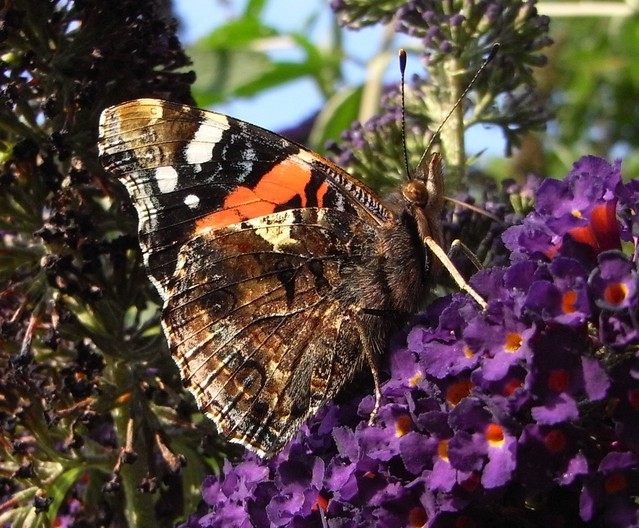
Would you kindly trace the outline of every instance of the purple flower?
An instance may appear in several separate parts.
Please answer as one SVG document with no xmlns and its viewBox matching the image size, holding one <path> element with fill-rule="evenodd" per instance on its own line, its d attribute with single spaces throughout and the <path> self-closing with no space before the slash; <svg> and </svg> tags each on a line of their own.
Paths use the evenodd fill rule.
<svg viewBox="0 0 639 528">
<path fill-rule="evenodd" d="M 614 404 L 612 417 L 615 428 L 615 441 L 624 445 L 639 454 L 639 382 L 639 362 L 633 357 L 624 361 L 619 361 L 612 371 L 611 377 L 615 382 L 610 391 L 610 397 Z"/>
<path fill-rule="evenodd" d="M 623 253 L 616 251 L 611 251 L 598 255 L 598 265 L 589 278 L 589 285 L 595 297 L 595 304 L 602 309 L 613 311 L 624 310 L 636 306 L 637 296 L 637 279 L 636 264 L 632 263 Z"/>
<path fill-rule="evenodd" d="M 570 257 L 580 257 L 579 248 L 567 243 L 568 239 L 589 248 L 595 253 L 607 250 L 620 248 L 620 230 L 615 214 L 617 200 L 615 192 L 621 184 L 620 161 L 611 166 L 604 160 L 589 155 L 576 162 L 568 176 L 563 180 L 545 179 L 536 194 L 536 211 L 527 218 L 522 225 L 509 228 L 504 237 L 505 245 L 513 252 L 515 260 L 527 255 L 532 256 L 538 253 L 551 257 L 558 253 Z"/>
<path fill-rule="evenodd" d="M 578 402 L 585 397 L 592 402 L 602 399 L 606 394 L 608 382 L 600 364 L 584 354 L 589 348 L 587 341 L 568 327 L 552 327 L 537 334 L 534 346 L 535 351 L 526 383 L 527 387 L 535 397 L 535 404 L 531 409 L 532 416 L 539 424 L 556 424 L 579 418 Z"/>
<path fill-rule="evenodd" d="M 582 518 L 588 522 L 598 517 L 604 524 L 612 528 L 622 528 L 639 525 L 639 510 L 634 499 L 639 492 L 639 459 L 635 453 L 612 452 L 606 455 L 599 465 L 596 473 L 592 474 L 584 486 L 580 501 L 580 510 Z"/>
<path fill-rule="evenodd" d="M 517 466 L 518 478 L 524 486 L 537 491 L 546 491 L 552 489 L 559 481 L 570 485 L 581 476 L 588 474 L 588 467 L 583 455 L 579 449 L 579 436 L 571 429 L 561 425 L 557 426 L 528 424 L 522 432 L 519 441 L 518 465 Z"/>
<path fill-rule="evenodd" d="M 510 267 L 488 269 L 473 276 L 472 284 L 489 302 L 483 312 L 465 295 L 457 294 L 437 300 L 391 348 L 388 358 L 389 378 L 382 386 L 383 404 L 370 425 L 367 421 L 375 399 L 370 395 L 327 405 L 278 456 L 266 462 L 248 453 L 238 465 L 225 464 L 221 477 L 209 477 L 203 486 L 203 497 L 212 510 L 196 523 L 191 516 L 189 526 L 317 526 L 423 526 L 498 525 L 505 510 L 511 513 L 510 525 L 558 524 L 577 525 L 584 522 L 619 527 L 639 524 L 639 507 L 634 499 L 639 492 L 639 386 L 637 263 L 633 257 L 620 252 L 619 236 L 638 231 L 638 217 L 628 211 L 635 184 L 620 184 L 620 165 L 589 157 L 579 160 L 565 181 L 543 182 L 537 193 L 536 210 L 503 237 L 516 254 Z M 615 213 L 618 202 L 621 222 L 627 223 L 620 229 Z"/>
<path fill-rule="evenodd" d="M 622 239 L 629 242 L 634 242 L 637 235 L 635 226 L 639 225 L 639 211 L 636 206 L 639 201 L 639 180 L 633 180 L 620 186 L 617 193 L 618 197 L 618 213 L 621 235 Z M 632 255 L 636 258 L 637 254 Z"/>
<path fill-rule="evenodd" d="M 637 301 L 639 279 L 637 275 L 636 262 L 632 262 L 627 256 L 618 251 L 609 251 L 599 254 L 598 259 L 598 265 L 592 272 L 588 280 L 589 287 L 595 306 L 600 309 L 599 314 L 599 327 L 601 340 L 608 345 L 616 347 L 639 343 L 639 315 Z"/>
<path fill-rule="evenodd" d="M 534 332 L 534 328 L 528 326 L 524 323 L 518 321 L 511 307 L 503 303 L 492 303 L 485 317 L 478 317 L 467 326 L 464 336 L 469 348 L 475 354 L 483 358 L 480 366 L 482 379 L 486 381 L 502 380 L 514 366 L 521 364 L 528 363 L 530 359 L 529 341 Z"/>
</svg>

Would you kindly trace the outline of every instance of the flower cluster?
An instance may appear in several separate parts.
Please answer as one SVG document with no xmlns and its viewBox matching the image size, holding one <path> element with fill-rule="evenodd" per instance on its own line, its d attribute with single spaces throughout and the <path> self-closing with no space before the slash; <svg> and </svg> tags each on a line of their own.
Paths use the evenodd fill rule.
<svg viewBox="0 0 639 528">
<path fill-rule="evenodd" d="M 430 120 L 424 115 L 423 102 L 425 95 L 425 83 L 416 77 L 411 83 L 408 96 L 402 110 L 399 87 L 388 87 L 381 100 L 379 114 L 372 117 L 364 123 L 354 122 L 350 128 L 342 132 L 339 143 L 331 141 L 325 146 L 333 155 L 334 160 L 338 165 L 376 189 L 386 191 L 396 188 L 398 181 L 404 180 L 406 168 L 403 163 L 402 111 L 406 121 L 407 133 L 405 138 L 410 166 L 415 166 L 425 145 L 424 140 L 432 136 L 428 127 Z"/>
<path fill-rule="evenodd" d="M 552 43 L 548 35 L 549 19 L 537 13 L 534 0 L 526 1 L 494 0 L 487 2 L 444 2 L 427 0 L 370 2 L 359 0 L 337 0 L 332 2 L 332 7 L 341 23 L 353 28 L 393 19 L 398 31 L 421 39 L 424 58 L 428 66 L 428 82 L 416 77 L 407 84 L 406 95 L 407 141 L 408 151 L 420 155 L 432 135 L 428 130 L 429 125 L 443 125 L 438 134 L 439 149 L 447 164 L 448 188 L 458 186 L 464 176 L 466 165 L 463 132 L 474 124 L 491 125 L 500 129 L 506 140 L 506 151 L 519 144 L 521 137 L 533 130 L 543 129 L 550 118 L 550 112 L 534 88 L 533 68 L 545 65 L 546 60 L 540 51 Z M 381 113 L 364 124 L 357 123 L 343 135 L 340 147 L 331 146 L 338 156 L 338 163 L 378 189 L 389 182 L 379 179 L 404 174 L 401 129 L 400 125 L 403 108 L 397 93 L 390 92 L 381 105 Z M 488 55 L 492 57 L 491 65 L 477 75 Z M 495 44 L 499 44 L 499 51 L 495 54 Z M 456 106 L 462 98 L 463 105 Z"/>
<path fill-rule="evenodd" d="M 266 462 L 249 453 L 237 466 L 226 463 L 220 477 L 209 477 L 203 484 L 203 497 L 210 511 L 190 518 L 185 525 L 190 528 L 228 526 L 456 526 L 574 526 L 597 525 L 622 528 L 639 524 L 639 506 L 634 499 L 639 491 L 638 283 L 635 256 L 638 218 L 636 208 L 639 182 L 621 183 L 619 162 L 612 165 L 595 157 L 584 157 L 563 181 L 546 179 L 536 191 L 536 210 L 503 236 L 512 253 L 511 265 L 479 272 L 472 284 L 489 302 L 485 312 L 460 293 L 439 300 L 420 316 L 402 340 L 392 345 L 388 358 L 389 378 L 382 387 L 383 404 L 372 425 L 367 424 L 374 397 L 368 396 L 325 407 L 281 453 Z M 631 257 L 620 249 L 629 245 Z"/>
<path fill-rule="evenodd" d="M 477 80 L 477 91 L 483 95 L 492 92 L 496 87 L 503 92 L 511 92 L 523 84 L 532 84 L 532 67 L 546 65 L 546 57 L 539 52 L 553 43 L 548 34 L 550 19 L 537 13 L 536 0 L 496 0 L 477 2 L 443 2 L 436 0 L 390 0 L 372 3 L 364 0 L 333 0 L 331 6 L 341 24 L 354 28 L 381 22 L 394 21 L 397 31 L 421 39 L 425 56 L 431 68 L 440 63 L 445 65 L 446 74 L 450 76 L 453 70 L 459 77 L 461 70 L 466 72 L 461 84 L 466 85 L 494 43 L 500 43 L 500 52 L 490 73 Z M 440 89 L 446 90 L 452 83 L 436 83 Z M 451 57 L 457 67 L 451 68 Z"/>
<path fill-rule="evenodd" d="M 524 50 L 520 50 L 518 65 L 513 62 L 511 67 L 522 68 L 527 64 L 537 64 L 546 60 L 536 52 L 551 43 L 546 34 L 549 23 L 549 17 L 538 14 L 535 5 L 537 0 L 494 0 L 478 2 L 458 1 L 443 3 L 437 0 L 385 0 L 372 3 L 365 0 L 331 0 L 331 7 L 335 13 L 340 24 L 355 29 L 374 24 L 394 22 L 397 30 L 421 39 L 426 53 L 436 56 L 440 53 L 466 54 L 474 47 L 463 39 L 469 35 L 483 35 L 482 39 L 474 44 L 479 46 L 501 41 L 507 45 L 522 37 L 530 41 L 530 46 Z"/>
</svg>

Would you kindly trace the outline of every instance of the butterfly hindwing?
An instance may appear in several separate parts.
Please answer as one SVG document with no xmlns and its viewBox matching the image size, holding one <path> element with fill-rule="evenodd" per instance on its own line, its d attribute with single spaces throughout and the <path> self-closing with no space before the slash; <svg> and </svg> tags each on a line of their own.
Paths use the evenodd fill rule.
<svg viewBox="0 0 639 528">
<path fill-rule="evenodd" d="M 374 231 L 356 217 L 338 210 L 307 208 L 275 213 L 263 218 L 245 221 L 202 234 L 184 246 L 179 255 L 177 269 L 168 286 L 170 294 L 164 308 L 163 322 L 173 355 L 189 388 L 196 394 L 200 407 L 216 422 L 220 430 L 263 455 L 275 453 L 298 429 L 301 422 L 334 396 L 361 366 L 363 358 L 358 347 L 359 338 L 354 325 L 356 314 L 344 308 L 342 300 L 351 268 L 362 265 L 367 255 L 353 253 L 351 247 L 372 247 Z"/>
</svg>

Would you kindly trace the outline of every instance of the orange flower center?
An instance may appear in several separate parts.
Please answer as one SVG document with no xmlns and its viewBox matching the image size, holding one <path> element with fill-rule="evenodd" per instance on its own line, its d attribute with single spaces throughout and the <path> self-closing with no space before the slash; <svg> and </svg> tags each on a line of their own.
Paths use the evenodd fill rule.
<svg viewBox="0 0 639 528">
<path fill-rule="evenodd" d="M 409 380 L 409 386 L 411 387 L 415 387 L 423 377 L 423 374 L 420 372 L 416 372 Z"/>
<path fill-rule="evenodd" d="M 448 461 L 447 450 L 448 444 L 448 440 L 441 440 L 438 444 L 437 452 L 440 458 L 445 461 Z"/>
<path fill-rule="evenodd" d="M 508 382 L 504 388 L 504 392 L 506 396 L 509 396 L 522 386 L 522 382 L 520 379 L 514 378 Z"/>
<path fill-rule="evenodd" d="M 403 436 L 408 433 L 411 429 L 411 419 L 409 415 L 402 415 L 397 419 L 396 426 L 396 435 L 398 438 Z"/>
<path fill-rule="evenodd" d="M 639 410 L 639 389 L 632 389 L 628 391 L 628 400 L 630 404 L 635 410 Z"/>
<path fill-rule="evenodd" d="M 606 477 L 604 484 L 604 488 L 607 493 L 612 494 L 617 493 L 623 490 L 627 487 L 627 483 L 625 475 L 621 473 L 613 473 Z"/>
<path fill-rule="evenodd" d="M 562 309 L 563 313 L 570 314 L 576 311 L 575 305 L 577 298 L 577 293 L 573 290 L 566 292 L 562 297 Z"/>
<path fill-rule="evenodd" d="M 519 350 L 522 344 L 523 340 L 522 336 L 518 333 L 510 333 L 506 336 L 505 349 L 508 352 L 513 353 Z"/>
<path fill-rule="evenodd" d="M 563 369 L 556 369 L 551 372 L 549 377 L 548 384 L 549 389 L 557 393 L 564 392 L 568 386 L 570 380 L 570 376 L 567 370 Z"/>
<path fill-rule="evenodd" d="M 604 292 L 604 299 L 610 304 L 614 305 L 618 305 L 622 303 L 626 298 L 628 293 L 628 287 L 623 283 L 610 283 L 606 288 Z"/>
<path fill-rule="evenodd" d="M 494 446 L 498 446 L 503 444 L 504 438 L 504 432 L 501 426 L 495 423 L 490 423 L 485 431 L 485 435 L 489 443 Z"/>
<path fill-rule="evenodd" d="M 426 525 L 428 518 L 425 510 L 421 507 L 414 507 L 409 511 L 408 518 L 409 526 L 413 527 L 420 528 Z"/>
<path fill-rule="evenodd" d="M 471 381 L 467 379 L 463 379 L 456 382 L 450 385 L 447 390 L 447 400 L 451 405 L 455 406 L 464 398 L 468 396 L 471 390 L 474 386 Z"/>
<path fill-rule="evenodd" d="M 565 435 L 562 431 L 558 430 L 552 430 L 545 436 L 544 441 L 546 448 L 552 453 L 558 453 L 564 450 L 566 445 L 566 439 Z"/>
</svg>

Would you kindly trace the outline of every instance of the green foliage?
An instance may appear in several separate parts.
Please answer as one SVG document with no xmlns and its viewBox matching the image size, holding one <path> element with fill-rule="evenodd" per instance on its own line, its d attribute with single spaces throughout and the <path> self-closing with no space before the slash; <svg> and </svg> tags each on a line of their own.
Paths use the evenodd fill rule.
<svg viewBox="0 0 639 528">
<path fill-rule="evenodd" d="M 556 125 L 547 139 L 546 148 L 553 169 L 561 171 L 580 155 L 590 153 L 609 158 L 620 156 L 624 157 L 624 173 L 633 174 L 639 167 L 637 148 L 639 144 L 639 107 L 637 103 L 639 82 L 639 15 L 621 18 L 609 18 L 595 17 L 556 19 L 554 29 L 557 39 L 557 48 L 554 53 L 548 78 L 550 96 L 556 107 Z"/>
<path fill-rule="evenodd" d="M 233 97 L 250 97 L 267 90 L 273 89 L 295 80 L 310 79 L 326 98 L 332 98 L 337 92 L 336 86 L 341 82 L 341 52 L 338 41 L 334 41 L 325 47 L 320 47 L 305 36 L 313 29 L 312 17 L 309 23 L 300 22 L 299 30 L 285 34 L 273 27 L 265 25 L 260 18 L 265 6 L 264 2 L 250 2 L 241 16 L 222 25 L 192 46 L 188 51 L 198 75 L 192 91 L 201 106 L 210 106 Z M 315 138 L 324 139 L 332 133 L 335 138 L 340 128 L 334 126 L 314 131 Z M 289 54 L 300 56 L 298 60 L 283 60 L 275 58 L 269 50 L 286 50 Z M 355 106 L 341 104 L 334 109 L 350 112 L 351 122 L 357 115 Z"/>
<path fill-rule="evenodd" d="M 4 6 L 0 31 L 0 144 L 3 150 L 0 171 L 0 283 L 0 464 L 1 468 L 0 525 L 19 527 L 50 526 L 74 522 L 89 525 L 168 526 L 198 502 L 197 490 L 205 472 L 218 468 L 214 457 L 199 447 L 212 430 L 206 422 L 199 427 L 189 422 L 196 405 L 186 397 L 159 330 L 157 300 L 148 283 L 137 248 L 135 219 L 121 212 L 126 207 L 120 185 L 100 169 L 96 157 L 97 122 L 101 109 L 117 101 L 155 93 L 188 103 L 191 74 L 175 71 L 189 64 L 174 34 L 176 28 L 158 13 L 155 2 L 135 0 L 108 5 L 97 2 L 51 2 L 43 0 L 18 0 Z M 184 451 L 191 455 L 189 471 L 180 475 Z M 183 450 L 172 451 L 171 442 L 176 435 Z"/>
</svg>

